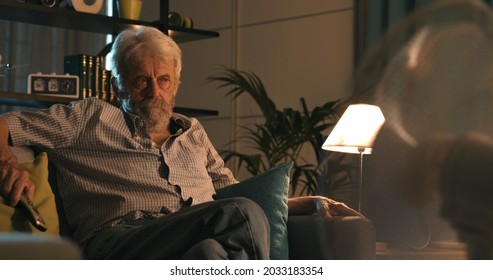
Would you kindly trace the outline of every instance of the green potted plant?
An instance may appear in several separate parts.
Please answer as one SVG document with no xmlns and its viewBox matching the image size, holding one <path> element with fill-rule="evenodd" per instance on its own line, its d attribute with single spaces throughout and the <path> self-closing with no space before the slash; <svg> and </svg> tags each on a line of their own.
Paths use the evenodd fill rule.
<svg viewBox="0 0 493 280">
<path fill-rule="evenodd" d="M 345 102 L 339 100 L 329 101 L 321 106 L 317 106 L 310 111 L 307 106 L 304 98 L 300 98 L 300 110 L 290 108 L 278 109 L 275 104 L 269 97 L 261 80 L 255 73 L 224 67 L 218 72 L 207 77 L 207 81 L 219 83 L 218 88 L 227 88 L 226 95 L 235 98 L 245 93 L 253 99 L 263 115 L 264 122 L 246 125 L 241 127 L 239 137 L 234 141 L 244 141 L 251 150 L 247 153 L 236 150 L 219 150 L 226 162 L 236 159 L 237 170 L 243 166 L 252 175 L 256 175 L 266 171 L 286 161 L 294 161 L 291 179 L 291 194 L 317 194 L 327 195 L 331 193 L 325 189 L 323 194 L 317 189 L 320 182 L 322 166 L 336 168 L 338 172 L 348 167 L 342 164 L 343 154 L 327 157 L 327 152 L 320 150 L 328 129 L 334 126 L 344 109 Z M 309 162 L 301 155 L 302 149 L 306 145 L 310 145 L 317 162 Z M 348 183 L 349 171 L 344 177 L 338 176 L 337 181 L 327 182 L 327 178 L 323 178 L 324 183 L 335 184 Z"/>
</svg>

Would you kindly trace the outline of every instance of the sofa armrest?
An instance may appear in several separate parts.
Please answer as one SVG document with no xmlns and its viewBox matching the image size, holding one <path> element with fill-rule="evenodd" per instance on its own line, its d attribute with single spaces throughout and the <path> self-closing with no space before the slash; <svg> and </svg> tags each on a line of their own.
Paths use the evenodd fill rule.
<svg viewBox="0 0 493 280">
<path fill-rule="evenodd" d="M 82 252 L 81 251 L 76 244 L 69 240 L 53 237 L 46 235 L 39 235 L 20 233 L 0 233 L 0 260 L 79 260 L 83 258 Z"/>
<path fill-rule="evenodd" d="M 299 259 L 307 260 L 312 259 L 375 259 L 375 231 L 372 222 L 363 216 L 335 216 L 332 221 L 328 222 L 321 217 L 305 215 L 306 216 L 289 216 L 287 225 L 288 227 L 289 252 L 290 258 L 294 260 Z"/>
</svg>

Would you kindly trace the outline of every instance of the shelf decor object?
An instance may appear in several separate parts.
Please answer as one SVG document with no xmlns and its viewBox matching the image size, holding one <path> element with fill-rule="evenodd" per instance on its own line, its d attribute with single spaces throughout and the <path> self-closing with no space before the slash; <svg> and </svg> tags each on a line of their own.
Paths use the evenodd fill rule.
<svg viewBox="0 0 493 280">
<path fill-rule="evenodd" d="M 85 0 L 67 0 L 67 6 L 75 10 L 75 11 L 89 13 L 93 14 L 97 14 L 102 10 L 104 2 L 104 0 L 93 0 L 89 1 Z"/>
<path fill-rule="evenodd" d="M 116 2 L 119 17 L 134 20 L 139 20 L 141 15 L 142 4 L 143 0 L 115 0 Z"/>
</svg>

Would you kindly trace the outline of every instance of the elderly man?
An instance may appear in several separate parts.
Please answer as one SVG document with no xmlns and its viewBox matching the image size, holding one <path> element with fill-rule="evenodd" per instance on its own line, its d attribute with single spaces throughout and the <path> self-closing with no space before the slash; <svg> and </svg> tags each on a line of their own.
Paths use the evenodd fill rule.
<svg viewBox="0 0 493 280">
<path fill-rule="evenodd" d="M 214 148 L 202 126 L 196 119 L 173 113 L 173 108 L 180 81 L 181 63 L 181 51 L 174 41 L 155 28 L 141 27 L 140 29 L 123 31 L 115 40 L 112 51 L 112 85 L 122 104 L 121 109 L 98 99 L 88 99 L 65 105 L 55 105 L 46 110 L 31 112 L 11 112 L 0 117 L 0 183 L 2 196 L 14 207 L 23 193 L 32 198 L 34 187 L 26 173 L 20 169 L 8 146 L 32 145 L 48 153 L 50 159 L 57 167 L 59 190 L 69 225 L 74 234 L 74 239 L 83 247 L 87 258 L 98 259 L 269 259 L 269 227 L 262 209 L 252 201 L 244 198 L 225 199 L 214 201 L 212 197 L 216 190 L 237 182 Z M 290 213 L 320 214 L 329 218 L 334 214 L 353 215 L 358 213 L 342 204 L 322 197 L 300 197 L 289 200 Z"/>
</svg>

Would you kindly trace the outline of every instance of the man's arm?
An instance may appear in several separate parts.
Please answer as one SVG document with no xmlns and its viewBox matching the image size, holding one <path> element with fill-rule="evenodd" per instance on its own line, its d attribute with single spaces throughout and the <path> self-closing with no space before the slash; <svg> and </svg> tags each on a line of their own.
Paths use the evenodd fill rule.
<svg viewBox="0 0 493 280">
<path fill-rule="evenodd" d="M 327 220 L 331 220 L 333 216 L 358 216 L 362 215 L 355 210 L 349 207 L 345 204 L 322 196 L 301 196 L 301 197 L 288 198 L 288 203 L 289 215 L 314 215 L 323 216 Z"/>
<path fill-rule="evenodd" d="M 21 169 L 14 155 L 8 145 L 9 141 L 9 129 L 5 120 L 0 116 L 0 194 L 8 201 L 11 206 L 15 206 L 19 201 L 21 195 L 24 191 L 31 200 L 33 197 L 34 189 L 34 185 L 30 180 L 29 175 L 26 171 Z"/>
</svg>

